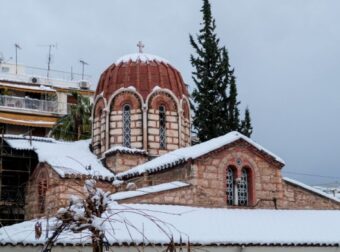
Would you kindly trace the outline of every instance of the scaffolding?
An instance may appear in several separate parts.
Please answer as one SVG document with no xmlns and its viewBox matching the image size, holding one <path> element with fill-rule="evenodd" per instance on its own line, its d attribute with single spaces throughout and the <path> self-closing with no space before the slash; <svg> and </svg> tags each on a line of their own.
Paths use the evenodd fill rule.
<svg viewBox="0 0 340 252">
<path fill-rule="evenodd" d="M 29 184 L 29 178 L 34 168 L 38 162 L 37 154 L 32 150 L 17 150 L 10 147 L 6 142 L 4 138 L 4 127 L 0 126 L 1 135 L 0 146 L 0 223 L 5 226 L 23 221 L 25 217 L 25 193 Z"/>
</svg>

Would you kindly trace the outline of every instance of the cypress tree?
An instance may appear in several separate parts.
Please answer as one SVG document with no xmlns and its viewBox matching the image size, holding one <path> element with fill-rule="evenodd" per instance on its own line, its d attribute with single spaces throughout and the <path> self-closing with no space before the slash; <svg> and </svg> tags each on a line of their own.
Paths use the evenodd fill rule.
<svg viewBox="0 0 340 252">
<path fill-rule="evenodd" d="M 246 108 L 245 113 L 245 117 L 243 121 L 242 119 L 241 125 L 239 131 L 241 133 L 248 137 L 250 137 L 253 131 L 253 126 L 252 128 L 250 113 L 248 108 Z"/>
<path fill-rule="evenodd" d="M 194 68 L 193 75 L 193 80 L 196 86 L 192 94 L 193 102 L 192 106 L 194 114 L 193 121 L 193 126 L 196 131 L 198 137 L 202 142 L 227 133 L 234 130 L 240 130 L 242 126 L 243 120 L 240 124 L 238 105 L 241 103 L 237 100 L 237 91 L 236 82 L 234 74 L 234 69 L 230 68 L 228 52 L 225 47 L 221 47 L 215 31 L 216 27 L 215 20 L 212 15 L 209 0 L 203 0 L 203 6 L 201 10 L 203 17 L 202 27 L 199 31 L 196 40 L 190 34 L 190 42 L 197 55 L 191 55 L 191 63 Z M 248 112 L 249 120 L 248 124 L 251 126 L 249 111 Z"/>
</svg>

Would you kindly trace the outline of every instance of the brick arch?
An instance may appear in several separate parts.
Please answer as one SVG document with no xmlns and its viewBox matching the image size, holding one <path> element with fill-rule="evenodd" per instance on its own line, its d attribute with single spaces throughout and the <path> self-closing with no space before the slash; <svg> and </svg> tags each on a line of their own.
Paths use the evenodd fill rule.
<svg viewBox="0 0 340 252">
<path fill-rule="evenodd" d="M 125 104 L 129 104 L 131 107 L 131 109 L 141 109 L 142 107 L 142 102 L 138 96 L 138 95 L 132 92 L 127 91 L 123 91 L 115 96 L 111 101 L 110 108 L 111 111 L 117 111 L 122 110 L 122 108 Z"/>
<path fill-rule="evenodd" d="M 190 117 L 190 110 L 188 102 L 186 99 L 182 99 L 182 109 L 184 118 L 189 119 Z"/>
<path fill-rule="evenodd" d="M 176 102 L 168 93 L 160 91 L 160 92 L 155 93 L 151 96 L 150 97 L 148 101 L 148 108 L 151 109 L 159 109 L 159 107 L 163 105 L 165 107 L 166 111 L 172 111 L 177 112 L 177 104 Z"/>
<path fill-rule="evenodd" d="M 104 98 L 99 98 L 96 102 L 94 108 L 94 118 L 99 117 L 97 116 L 101 116 L 102 112 L 103 111 L 105 107 L 105 103 Z"/>
<path fill-rule="evenodd" d="M 250 172 L 249 171 L 249 176 L 251 183 L 250 185 L 249 183 L 249 201 L 248 206 L 252 206 L 256 204 L 256 184 L 255 180 L 256 176 L 256 171 L 258 171 L 258 168 L 256 162 L 246 153 L 242 152 L 238 150 L 235 150 L 225 156 L 221 161 L 218 167 L 218 171 L 222 171 L 223 172 L 222 176 L 226 179 L 226 173 L 227 167 L 232 166 L 230 167 L 235 167 L 236 177 L 240 179 L 242 168 L 246 167 Z M 240 159 L 242 164 L 238 164 L 237 160 Z M 224 189 L 226 192 L 226 183 L 224 183 Z"/>
<path fill-rule="evenodd" d="M 255 175 L 254 171 L 250 166 L 246 165 L 240 169 L 241 173 L 244 168 L 247 172 L 248 180 L 248 205 L 251 206 L 255 205 L 256 201 L 255 200 Z"/>
</svg>

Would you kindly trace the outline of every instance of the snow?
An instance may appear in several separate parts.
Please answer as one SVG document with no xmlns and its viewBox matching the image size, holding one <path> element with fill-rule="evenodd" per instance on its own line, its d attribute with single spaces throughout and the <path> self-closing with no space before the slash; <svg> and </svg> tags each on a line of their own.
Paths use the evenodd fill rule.
<svg viewBox="0 0 340 252">
<path fill-rule="evenodd" d="M 329 195 L 335 197 L 339 200 L 340 200 L 340 188 L 337 184 L 336 186 L 327 187 L 321 186 L 313 186 L 315 189 L 320 190 Z"/>
<path fill-rule="evenodd" d="M 113 173 L 104 167 L 94 154 L 89 149 L 90 140 L 84 140 L 73 142 L 68 142 L 58 141 L 51 138 L 36 137 L 32 137 L 32 144 L 31 144 L 28 136 L 5 135 L 4 138 L 5 142 L 11 147 L 18 150 L 34 150 L 37 154 L 40 162 L 47 162 L 61 177 L 65 177 L 67 175 L 89 175 L 95 177 L 101 177 L 109 180 L 114 178 Z"/>
<path fill-rule="evenodd" d="M 49 87 L 42 85 L 38 85 L 34 86 L 30 85 L 11 84 L 4 83 L 0 83 L 0 85 L 4 87 L 8 87 L 19 88 L 32 90 L 45 91 L 55 92 L 56 90 L 50 87 Z"/>
<path fill-rule="evenodd" d="M 273 157 L 277 161 L 284 164 L 284 161 L 280 158 L 267 150 L 249 138 L 235 131 L 234 131 L 227 134 L 210 140 L 196 145 L 184 148 L 181 148 L 163 155 L 143 164 L 137 166 L 124 172 L 116 174 L 118 178 L 128 177 L 141 175 L 145 172 L 153 172 L 170 168 L 174 166 L 185 162 L 191 159 L 195 159 L 210 152 L 236 141 L 240 139 L 244 140 L 259 150 L 264 152 Z"/>
<path fill-rule="evenodd" d="M 139 154 L 146 155 L 147 153 L 146 151 L 142 149 L 130 148 L 122 146 L 117 145 L 112 147 L 106 151 L 104 153 L 105 157 L 106 156 L 110 154 L 118 152 L 121 153 L 135 154 Z"/>
<path fill-rule="evenodd" d="M 115 64 L 118 65 L 118 64 L 127 62 L 131 61 L 135 62 L 139 61 L 144 62 L 156 61 L 161 62 L 168 64 L 169 64 L 169 61 L 165 59 L 158 56 L 153 55 L 144 53 L 136 53 L 134 54 L 130 54 L 123 56 L 116 61 Z"/>
<path fill-rule="evenodd" d="M 284 177 L 283 180 L 290 183 L 301 187 L 305 189 L 313 192 L 322 196 L 338 202 L 340 202 L 340 199 L 322 191 L 314 187 L 310 186 L 307 185 L 303 183 L 290 178 Z"/>
<path fill-rule="evenodd" d="M 134 191 L 128 191 L 120 192 L 113 194 L 110 198 L 110 199 L 115 200 L 121 200 L 130 198 L 137 197 L 149 194 L 176 189 L 185 187 L 190 186 L 190 184 L 179 181 L 172 181 L 174 182 L 165 183 L 153 186 L 145 187 L 137 189 Z"/>
<path fill-rule="evenodd" d="M 101 226 L 110 244 L 130 244 L 134 242 L 140 244 L 144 242 L 148 244 L 165 244 L 169 242 L 169 235 L 173 235 L 174 242 L 179 243 L 181 237 L 183 241 L 189 240 L 194 245 L 232 245 L 295 246 L 339 246 L 340 211 L 324 210 L 252 210 L 204 208 L 167 205 L 122 204 L 109 203 L 110 210 L 101 218 L 95 219 L 95 224 Z M 0 244 L 30 244 L 35 245 L 44 243 L 46 220 L 40 219 L 43 229 L 43 233 L 39 239 L 35 240 L 34 227 L 37 220 L 26 221 L 22 223 L 4 227 L 0 229 Z M 91 240 L 87 230 L 79 233 L 63 232 L 56 242 L 60 244 L 90 244 Z M 50 221 L 51 227 L 56 220 L 51 218 Z M 158 228 L 156 224 L 163 228 L 167 234 Z M 145 236 L 141 236 L 142 230 Z M 136 231 L 131 225 L 137 229 Z"/>
</svg>

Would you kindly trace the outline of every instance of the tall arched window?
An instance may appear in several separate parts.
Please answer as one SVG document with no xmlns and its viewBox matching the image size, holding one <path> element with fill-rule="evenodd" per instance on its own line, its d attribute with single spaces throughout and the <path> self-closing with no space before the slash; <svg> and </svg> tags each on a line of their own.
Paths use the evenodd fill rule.
<svg viewBox="0 0 340 252">
<path fill-rule="evenodd" d="M 248 171 L 246 168 L 242 168 L 240 180 L 238 184 L 238 205 L 243 206 L 247 206 L 249 201 L 249 192 L 248 194 L 249 186 L 249 176 Z"/>
<path fill-rule="evenodd" d="M 123 106 L 123 146 L 131 148 L 131 110 L 130 105 L 127 104 Z"/>
<path fill-rule="evenodd" d="M 159 131 L 160 147 L 161 149 L 165 149 L 166 147 L 166 121 L 165 108 L 162 104 L 159 108 Z"/>
<path fill-rule="evenodd" d="M 232 167 L 228 167 L 226 171 L 226 189 L 227 205 L 233 205 L 235 204 L 234 199 L 235 201 L 234 190 L 234 170 Z"/>
</svg>

